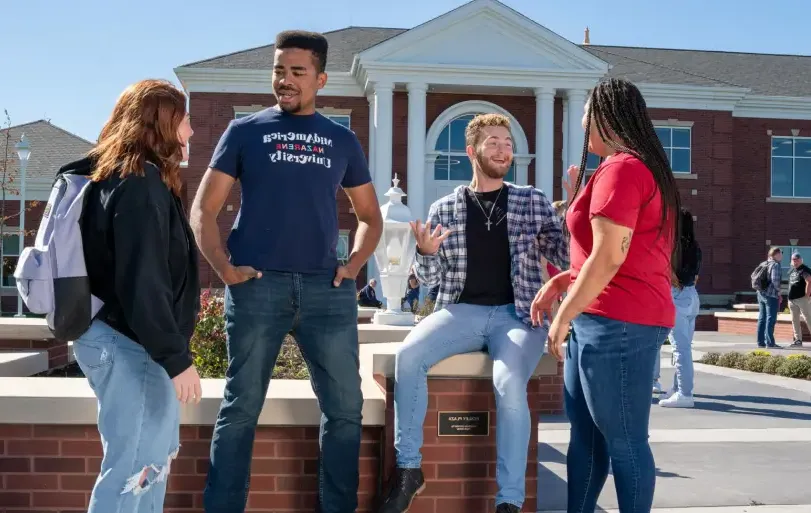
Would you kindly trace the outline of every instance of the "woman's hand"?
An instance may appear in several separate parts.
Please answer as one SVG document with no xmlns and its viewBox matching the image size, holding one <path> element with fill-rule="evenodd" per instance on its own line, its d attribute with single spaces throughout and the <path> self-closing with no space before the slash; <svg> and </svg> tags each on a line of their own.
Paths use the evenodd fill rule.
<svg viewBox="0 0 811 513">
<path fill-rule="evenodd" d="M 568 323 L 562 323 L 557 317 L 550 326 L 547 343 L 548 351 L 559 361 L 563 361 L 564 357 L 562 349 L 565 340 L 569 332 L 570 326 Z"/>
<path fill-rule="evenodd" d="M 530 307 L 530 315 L 534 326 L 540 326 L 543 322 L 543 316 L 545 312 L 552 321 L 552 313 L 554 304 L 558 301 L 567 288 L 570 280 L 568 271 L 559 274 L 545 284 L 537 293 Z"/>
</svg>

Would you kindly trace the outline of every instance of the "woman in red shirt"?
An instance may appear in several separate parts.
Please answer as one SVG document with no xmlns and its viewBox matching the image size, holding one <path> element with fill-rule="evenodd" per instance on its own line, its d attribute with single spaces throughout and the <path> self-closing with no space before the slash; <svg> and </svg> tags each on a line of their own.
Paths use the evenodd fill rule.
<svg viewBox="0 0 811 513">
<path fill-rule="evenodd" d="M 583 123 L 586 135 L 583 155 L 565 224 L 570 234 L 571 268 L 550 280 L 538 294 L 532 306 L 533 320 L 538 323 L 557 297 L 569 290 L 549 328 L 548 351 L 563 361 L 562 347 L 571 322 L 571 336 L 565 349 L 564 379 L 566 412 L 572 426 L 567 456 L 568 512 L 593 513 L 611 463 L 621 513 L 649 513 L 654 498 L 655 466 L 648 440 L 652 377 L 660 346 L 674 324 L 675 312 L 671 292 L 671 262 L 677 240 L 680 198 L 666 154 L 656 134 L 641 93 L 630 81 L 611 79 L 596 86 L 587 101 Z M 605 159 L 581 190 L 587 150 Z"/>
</svg>

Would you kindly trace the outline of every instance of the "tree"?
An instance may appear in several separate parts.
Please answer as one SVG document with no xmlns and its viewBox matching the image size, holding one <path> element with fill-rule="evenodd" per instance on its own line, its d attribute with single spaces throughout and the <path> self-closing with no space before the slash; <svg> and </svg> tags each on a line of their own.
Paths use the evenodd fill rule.
<svg viewBox="0 0 811 513">
<path fill-rule="evenodd" d="M 0 247 L 6 243 L 5 234 L 5 226 L 8 220 L 20 215 L 20 212 L 9 216 L 6 215 L 6 202 L 7 192 L 13 194 L 18 195 L 20 191 L 14 187 L 15 179 L 19 171 L 9 171 L 9 161 L 17 158 L 12 148 L 11 135 L 11 119 L 7 109 L 4 109 L 5 121 L 5 134 L 4 141 L 1 142 L 3 150 L 2 159 L 2 167 L 0 177 Z M 29 211 L 39 203 L 37 202 L 25 202 L 25 211 Z M 21 250 L 24 244 L 24 236 L 32 230 L 23 231 L 23 236 L 19 242 L 19 250 Z M 3 260 L 0 264 L 5 269 L 7 264 Z"/>
</svg>

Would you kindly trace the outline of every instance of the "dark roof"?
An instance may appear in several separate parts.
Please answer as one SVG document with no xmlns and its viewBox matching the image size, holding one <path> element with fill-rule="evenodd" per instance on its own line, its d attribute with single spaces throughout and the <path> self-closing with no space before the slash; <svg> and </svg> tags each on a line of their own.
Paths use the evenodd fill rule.
<svg viewBox="0 0 811 513">
<path fill-rule="evenodd" d="M 349 71 L 355 55 L 407 30 L 407 29 L 363 27 L 349 27 L 324 33 L 329 45 L 327 60 L 327 71 Z M 275 44 L 263 46 L 220 56 L 188 64 L 183 67 L 202 68 L 239 69 L 272 69 L 275 50 Z"/>
<path fill-rule="evenodd" d="M 650 48 L 583 45 L 581 47 L 612 65 L 609 76 L 624 77 L 636 82 L 705 86 L 735 86 L 749 88 L 756 94 L 779 96 L 811 96 L 811 56 L 758 54 L 714 51 L 660 49 Z M 325 33 L 330 45 L 327 71 L 349 71 L 355 55 L 382 42 L 409 30 L 397 28 L 350 27 Z M 271 69 L 275 46 L 267 45 L 184 65 L 193 68 L 256 69 Z"/>
<path fill-rule="evenodd" d="M 811 96 L 811 56 L 742 53 L 736 52 L 620 47 L 587 45 L 583 48 L 613 65 L 609 75 L 618 77 L 622 76 L 632 81 L 690 85 L 723 85 L 750 88 L 754 94 L 773 96 Z"/>
<path fill-rule="evenodd" d="M 72 161 L 83 157 L 95 144 L 50 123 L 44 120 L 40 120 L 0 130 L 0 173 L 2 173 L 3 161 L 6 150 L 6 134 L 10 131 L 7 166 L 7 176 L 13 177 L 13 180 L 18 180 L 19 161 L 15 147 L 24 132 L 31 152 L 26 171 L 27 178 L 53 178 L 60 167 Z"/>
</svg>

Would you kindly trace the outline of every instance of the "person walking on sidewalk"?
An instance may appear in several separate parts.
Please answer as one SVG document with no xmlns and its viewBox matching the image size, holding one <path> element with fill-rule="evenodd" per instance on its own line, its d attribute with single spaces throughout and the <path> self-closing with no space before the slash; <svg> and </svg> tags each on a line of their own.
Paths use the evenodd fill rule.
<svg viewBox="0 0 811 513">
<path fill-rule="evenodd" d="M 792 317 L 793 335 L 793 340 L 792 347 L 801 347 L 803 343 L 802 340 L 802 333 L 801 314 L 807 326 L 811 327 L 808 320 L 811 319 L 811 269 L 803 263 L 803 258 L 799 253 L 795 252 L 791 257 L 791 261 L 792 269 L 789 275 L 789 285 L 788 296 L 789 308 Z"/>
<path fill-rule="evenodd" d="M 674 408 L 689 408 L 694 406 L 693 392 L 694 378 L 694 369 L 692 355 L 692 341 L 695 329 L 695 323 L 700 307 L 700 299 L 696 289 L 696 285 L 702 262 L 702 252 L 695 238 L 693 216 L 689 211 L 683 210 L 681 214 L 680 260 L 681 264 L 674 277 L 672 291 L 673 300 L 676 311 L 675 324 L 669 336 L 675 369 L 673 386 L 670 396 L 659 401 L 659 406 Z"/>
</svg>

